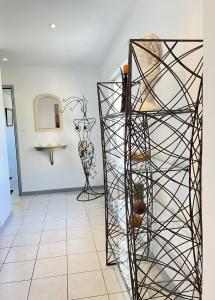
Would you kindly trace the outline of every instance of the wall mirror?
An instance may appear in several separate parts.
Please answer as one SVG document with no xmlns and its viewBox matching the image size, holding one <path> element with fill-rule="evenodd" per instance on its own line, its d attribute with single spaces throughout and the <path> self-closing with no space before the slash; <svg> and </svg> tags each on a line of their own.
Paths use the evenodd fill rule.
<svg viewBox="0 0 215 300">
<path fill-rule="evenodd" d="M 60 99 L 60 98 L 54 95 L 50 94 L 40 94 L 35 98 L 34 103 L 34 107 L 35 127 L 36 131 L 57 131 L 62 130 L 61 104 Z"/>
</svg>

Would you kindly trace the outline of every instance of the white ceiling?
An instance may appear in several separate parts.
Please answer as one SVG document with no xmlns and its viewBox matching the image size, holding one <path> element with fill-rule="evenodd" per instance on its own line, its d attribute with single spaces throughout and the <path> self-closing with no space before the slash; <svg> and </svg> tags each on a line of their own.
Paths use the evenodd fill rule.
<svg viewBox="0 0 215 300">
<path fill-rule="evenodd" d="M 10 66 L 60 66 L 83 65 L 99 65 L 107 52 L 111 48 L 111 44 L 117 36 L 119 31 L 136 0 L 0 0 L 0 57 L 7 57 L 9 62 L 2 62 L 2 64 Z M 48 25 L 53 22 L 58 26 L 55 30 L 51 30 Z"/>
</svg>

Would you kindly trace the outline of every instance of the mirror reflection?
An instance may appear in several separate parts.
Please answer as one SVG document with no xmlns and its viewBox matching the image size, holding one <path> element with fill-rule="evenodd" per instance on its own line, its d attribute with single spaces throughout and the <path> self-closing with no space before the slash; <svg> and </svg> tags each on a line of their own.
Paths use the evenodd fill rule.
<svg viewBox="0 0 215 300">
<path fill-rule="evenodd" d="M 61 113 L 61 106 L 60 99 L 56 96 L 48 94 L 42 94 L 44 95 L 39 95 L 35 100 L 35 112 L 36 130 L 39 131 L 47 131 L 58 130 L 62 128 Z"/>
</svg>

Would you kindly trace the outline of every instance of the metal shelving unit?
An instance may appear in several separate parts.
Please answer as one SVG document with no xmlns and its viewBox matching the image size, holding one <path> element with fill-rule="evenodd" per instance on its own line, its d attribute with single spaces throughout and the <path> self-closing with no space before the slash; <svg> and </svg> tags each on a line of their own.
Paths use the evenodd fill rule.
<svg viewBox="0 0 215 300">
<path fill-rule="evenodd" d="M 140 300 L 173 300 L 178 299 L 182 300 L 201 299 L 202 289 L 202 229 L 201 206 L 201 165 L 202 143 L 202 40 L 173 40 L 140 39 L 129 41 L 129 69 L 128 84 L 126 90 L 126 111 L 120 112 L 123 86 L 121 82 L 98 82 L 98 92 L 101 128 L 104 168 L 104 176 L 106 211 L 106 243 L 107 265 L 117 264 L 132 299 Z M 144 210 L 138 210 L 134 203 L 136 199 L 144 205 Z M 142 194 L 137 193 L 138 185 Z"/>
</svg>

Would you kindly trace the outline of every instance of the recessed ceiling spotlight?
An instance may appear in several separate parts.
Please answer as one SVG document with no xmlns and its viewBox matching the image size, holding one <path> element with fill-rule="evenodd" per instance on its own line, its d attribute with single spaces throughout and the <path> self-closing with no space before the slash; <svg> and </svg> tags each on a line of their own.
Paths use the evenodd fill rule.
<svg viewBox="0 0 215 300">
<path fill-rule="evenodd" d="M 56 24 L 54 23 L 50 23 L 49 26 L 51 29 L 55 29 L 56 28 Z"/>
<path fill-rule="evenodd" d="M 3 60 L 2 61 L 6 62 L 7 61 L 9 60 L 5 57 L 1 59 Z"/>
</svg>

